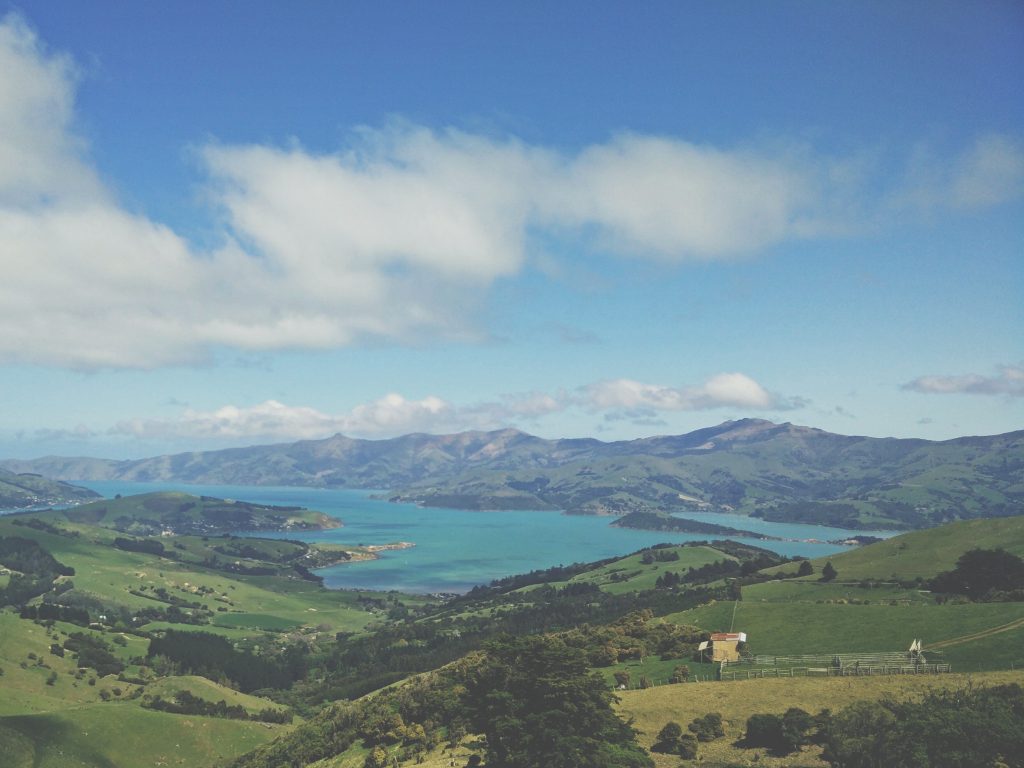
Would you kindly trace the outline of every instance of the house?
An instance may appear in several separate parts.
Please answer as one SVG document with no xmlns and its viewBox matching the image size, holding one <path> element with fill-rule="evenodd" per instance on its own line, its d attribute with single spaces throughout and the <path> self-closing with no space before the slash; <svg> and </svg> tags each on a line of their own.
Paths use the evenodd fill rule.
<svg viewBox="0 0 1024 768">
<path fill-rule="evenodd" d="M 746 643 L 747 637 L 745 633 L 713 633 L 709 641 L 702 642 L 698 647 L 702 658 L 707 658 L 706 652 L 710 650 L 710 660 L 714 662 L 731 662 L 738 661 L 740 657 L 739 644 Z"/>
</svg>

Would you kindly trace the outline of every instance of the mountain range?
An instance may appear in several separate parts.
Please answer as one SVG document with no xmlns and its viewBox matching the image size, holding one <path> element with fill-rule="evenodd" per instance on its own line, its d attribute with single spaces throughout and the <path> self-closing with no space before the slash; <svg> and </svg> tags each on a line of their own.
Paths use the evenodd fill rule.
<svg viewBox="0 0 1024 768">
<path fill-rule="evenodd" d="M 1024 431 L 943 441 L 845 436 L 793 424 L 743 418 L 685 434 L 612 442 L 589 439 L 546 440 L 512 429 L 444 435 L 412 434 L 385 440 L 365 440 L 336 435 L 327 439 L 160 456 L 135 460 L 54 457 L 0 461 L 0 466 L 14 472 L 31 472 L 66 481 L 108 480 L 246 485 L 277 485 L 387 489 L 388 498 L 433 506 L 473 509 L 558 509 L 574 514 L 670 513 L 688 511 L 737 512 L 770 520 L 830 524 L 856 528 L 921 528 L 951 520 L 1012 515 L 1024 513 Z"/>
</svg>

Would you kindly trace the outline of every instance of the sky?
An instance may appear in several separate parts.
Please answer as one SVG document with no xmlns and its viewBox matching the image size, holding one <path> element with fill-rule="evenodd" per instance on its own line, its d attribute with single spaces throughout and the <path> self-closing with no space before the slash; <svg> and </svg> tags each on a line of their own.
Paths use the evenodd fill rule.
<svg viewBox="0 0 1024 768">
<path fill-rule="evenodd" d="M 212 0 L 153 3 L 0 1 L 0 459 L 72 454 L 120 458 L 344 435 L 369 438 L 513 427 L 545 437 L 624 439 L 685 432 L 740 417 L 794 422 L 838 433 L 940 439 L 1024 429 L 1024 6 L 1018 2 L 516 2 L 231 2 Z"/>
</svg>

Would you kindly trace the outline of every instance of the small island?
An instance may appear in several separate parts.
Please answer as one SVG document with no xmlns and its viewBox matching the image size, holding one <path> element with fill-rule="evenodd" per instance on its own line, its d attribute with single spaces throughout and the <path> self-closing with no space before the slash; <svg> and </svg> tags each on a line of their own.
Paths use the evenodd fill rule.
<svg viewBox="0 0 1024 768">
<path fill-rule="evenodd" d="M 626 514 L 611 524 L 616 527 L 631 528 L 635 529 L 726 536 L 733 536 L 763 540 L 782 540 L 778 537 L 755 532 L 673 516 L 664 512 L 642 511 L 637 511 Z"/>
</svg>

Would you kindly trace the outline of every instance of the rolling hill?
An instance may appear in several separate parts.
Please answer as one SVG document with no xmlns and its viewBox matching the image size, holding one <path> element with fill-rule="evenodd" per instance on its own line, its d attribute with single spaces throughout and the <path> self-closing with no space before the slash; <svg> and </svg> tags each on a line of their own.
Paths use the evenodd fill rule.
<svg viewBox="0 0 1024 768">
<path fill-rule="evenodd" d="M 0 510 L 9 509 L 19 509 L 49 505 L 57 505 L 81 502 L 99 498 L 99 494 L 88 489 L 72 485 L 66 482 L 52 480 L 34 473 L 16 473 L 0 468 Z"/>
</svg>

